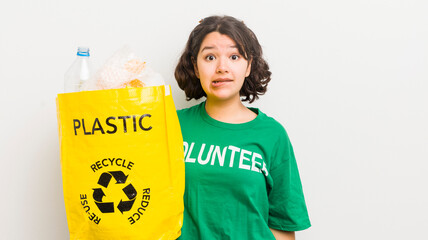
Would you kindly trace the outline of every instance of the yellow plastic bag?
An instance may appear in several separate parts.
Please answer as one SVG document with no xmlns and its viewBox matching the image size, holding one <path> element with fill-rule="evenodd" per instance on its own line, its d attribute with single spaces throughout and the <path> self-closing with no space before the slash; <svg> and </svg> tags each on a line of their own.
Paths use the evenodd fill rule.
<svg viewBox="0 0 428 240">
<path fill-rule="evenodd" d="M 131 88 L 58 94 L 57 103 L 64 198 L 71 240 L 145 239 L 149 240 L 164 239 L 175 239 L 179 237 L 182 224 L 184 183 L 184 158 L 181 132 L 169 86 Z"/>
</svg>

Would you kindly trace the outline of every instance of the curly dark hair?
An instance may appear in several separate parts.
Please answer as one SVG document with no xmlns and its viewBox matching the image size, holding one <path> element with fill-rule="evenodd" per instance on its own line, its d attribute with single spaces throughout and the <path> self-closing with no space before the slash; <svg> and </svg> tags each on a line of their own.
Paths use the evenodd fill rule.
<svg viewBox="0 0 428 240">
<path fill-rule="evenodd" d="M 185 92 L 187 100 L 198 99 L 206 95 L 198 78 L 195 73 L 194 66 L 192 61 L 196 59 L 202 43 L 206 35 L 212 32 L 217 32 L 226 35 L 236 42 L 239 53 L 247 60 L 251 60 L 251 70 L 250 75 L 246 77 L 243 85 L 240 91 L 240 96 L 243 97 L 242 101 L 248 101 L 251 103 L 266 92 L 268 83 L 271 79 L 271 73 L 268 65 L 262 56 L 262 49 L 255 34 L 242 22 L 231 16 L 211 16 L 201 20 L 199 25 L 194 28 L 190 35 L 183 53 L 180 58 L 175 70 L 175 77 L 180 88 Z"/>
</svg>

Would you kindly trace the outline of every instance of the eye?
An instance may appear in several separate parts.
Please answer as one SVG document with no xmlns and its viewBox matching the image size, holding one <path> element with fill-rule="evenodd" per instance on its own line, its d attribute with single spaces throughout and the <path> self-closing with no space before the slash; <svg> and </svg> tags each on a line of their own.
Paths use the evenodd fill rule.
<svg viewBox="0 0 428 240">
<path fill-rule="evenodd" d="M 238 60 L 239 59 L 239 55 L 235 55 L 237 54 L 233 55 L 230 57 L 232 60 Z"/>
<path fill-rule="evenodd" d="M 211 61 L 215 60 L 215 57 L 213 55 L 209 55 L 205 57 L 206 60 Z"/>
</svg>

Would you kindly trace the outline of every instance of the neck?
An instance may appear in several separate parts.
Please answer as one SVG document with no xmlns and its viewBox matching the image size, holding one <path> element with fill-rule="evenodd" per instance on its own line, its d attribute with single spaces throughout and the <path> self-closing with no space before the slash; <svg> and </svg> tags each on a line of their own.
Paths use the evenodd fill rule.
<svg viewBox="0 0 428 240">
<path fill-rule="evenodd" d="M 243 105 L 240 99 L 232 101 L 215 101 L 208 99 L 205 104 L 205 108 L 209 116 L 216 120 L 227 123 L 243 123 L 248 122 L 254 119 L 257 115 L 252 111 Z"/>
</svg>

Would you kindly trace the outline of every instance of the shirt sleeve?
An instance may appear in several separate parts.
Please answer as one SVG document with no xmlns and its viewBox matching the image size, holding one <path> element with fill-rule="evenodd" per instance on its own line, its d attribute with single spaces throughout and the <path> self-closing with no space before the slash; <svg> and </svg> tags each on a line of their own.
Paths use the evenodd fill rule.
<svg viewBox="0 0 428 240">
<path fill-rule="evenodd" d="M 306 229 L 311 226 L 304 197 L 302 186 L 298 169 L 292 146 L 285 129 L 281 126 L 282 130 L 275 145 L 270 173 L 272 180 L 272 188 L 271 188 L 268 196 L 269 200 L 269 219 L 268 224 L 270 228 L 286 231 L 297 231 Z"/>
</svg>

